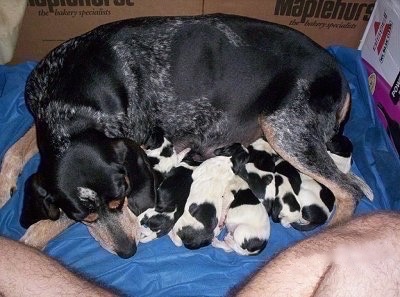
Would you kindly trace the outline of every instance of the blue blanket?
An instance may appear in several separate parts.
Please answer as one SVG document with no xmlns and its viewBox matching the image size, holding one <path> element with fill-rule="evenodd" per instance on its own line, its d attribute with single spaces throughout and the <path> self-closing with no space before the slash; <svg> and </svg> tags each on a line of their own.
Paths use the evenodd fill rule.
<svg viewBox="0 0 400 297">
<path fill-rule="evenodd" d="M 265 250 L 259 256 L 240 256 L 233 253 L 226 253 L 210 246 L 194 251 L 176 247 L 167 236 L 146 244 L 140 244 L 136 255 L 129 259 L 122 259 L 103 250 L 90 235 L 83 224 L 76 223 L 49 243 L 45 252 L 73 269 L 93 279 L 118 289 L 130 296 L 222 296 L 233 286 L 242 280 L 280 250 L 318 230 L 303 233 L 271 222 L 271 237 Z M 349 121 L 344 132 L 353 141 L 354 153 L 353 172 L 363 178 L 372 188 L 375 198 L 373 202 L 363 199 L 356 209 L 357 214 L 365 213 L 382 209 L 400 209 L 400 185 L 396 176 L 400 170 L 400 162 L 384 129 L 378 119 L 368 88 L 365 71 L 358 51 L 341 47 L 332 47 L 328 50 L 335 56 L 342 66 L 351 87 L 353 102 Z M 33 120 L 25 105 L 23 95 L 26 78 L 35 65 L 33 61 L 14 66 L 0 66 L 0 159 L 4 156 L 5 151 L 27 131 Z M 37 168 L 40 156 L 36 155 L 28 163 L 18 181 L 18 190 L 0 211 L 0 234 L 18 240 L 25 231 L 19 224 L 19 216 L 22 204 L 24 182 Z"/>
</svg>

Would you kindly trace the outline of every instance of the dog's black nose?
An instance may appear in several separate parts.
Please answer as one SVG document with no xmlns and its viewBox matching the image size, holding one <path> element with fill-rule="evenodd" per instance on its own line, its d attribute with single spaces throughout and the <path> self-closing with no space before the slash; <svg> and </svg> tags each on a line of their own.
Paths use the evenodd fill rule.
<svg viewBox="0 0 400 297">
<path fill-rule="evenodd" d="M 117 255 L 122 258 L 126 259 L 131 257 L 136 253 L 137 249 L 137 247 L 135 243 L 133 243 L 133 244 L 127 247 L 116 251 Z"/>
</svg>

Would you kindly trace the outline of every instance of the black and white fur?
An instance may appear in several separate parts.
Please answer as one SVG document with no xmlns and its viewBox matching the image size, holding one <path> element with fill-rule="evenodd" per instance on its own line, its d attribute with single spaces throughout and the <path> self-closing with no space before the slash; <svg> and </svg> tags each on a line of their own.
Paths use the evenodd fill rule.
<svg viewBox="0 0 400 297">
<path fill-rule="evenodd" d="M 299 193 L 297 196 L 297 201 L 299 202 L 301 209 L 301 217 L 296 221 L 292 221 L 291 226 L 297 230 L 308 231 L 313 229 L 327 222 L 333 212 L 335 203 L 335 197 L 331 191 L 327 188 L 306 175 L 300 173 L 301 179 L 302 180 Z M 338 135 L 331 139 L 327 144 L 327 149 L 329 154 L 339 168 L 343 173 L 350 174 L 352 159 L 352 144 L 346 136 L 342 135 Z"/>
<path fill-rule="evenodd" d="M 279 222 L 286 227 L 289 227 L 291 222 L 299 220 L 300 215 L 300 206 L 297 200 L 297 194 L 299 191 L 301 181 L 299 173 L 295 168 L 281 158 L 271 147 L 265 139 L 260 138 L 248 146 L 249 159 L 245 166 L 240 168 L 236 173 L 245 180 L 254 194 L 262 203 L 274 222 Z M 232 152 L 223 152 L 228 155 Z M 233 159 L 236 157 L 233 154 Z"/>
<path fill-rule="evenodd" d="M 227 230 L 227 233 L 222 240 L 215 237 L 212 242 L 213 247 L 221 248 L 227 252 L 233 251 L 241 255 L 257 255 L 265 249 L 270 235 L 270 223 L 267 211 L 261 202 L 253 193 L 246 182 L 241 177 L 236 176 L 230 186 L 231 195 L 234 197 L 231 203 L 225 219 L 224 224 Z"/>
<path fill-rule="evenodd" d="M 325 223 L 330 217 L 333 211 L 335 202 L 335 198 L 333 194 L 330 190 L 306 175 L 299 172 L 290 164 L 277 155 L 265 139 L 260 138 L 248 147 L 249 155 L 249 160 L 247 164 L 239 170 L 238 174 L 244 178 L 253 192 L 264 205 L 274 222 L 280 223 L 285 227 L 291 227 L 303 231 L 311 230 Z M 351 165 L 351 157 L 352 145 L 348 138 L 342 135 L 337 135 L 331 139 L 327 144 L 327 149 L 329 154 L 342 172 L 349 173 Z"/>
<path fill-rule="evenodd" d="M 176 246 L 184 246 L 189 249 L 197 249 L 211 244 L 213 238 L 219 235 L 222 227 L 229 207 L 232 201 L 233 197 L 230 193 L 230 186 L 235 176 L 236 167 L 242 167 L 247 161 L 247 156 L 245 153 L 245 148 L 239 144 L 234 144 L 231 151 L 236 151 L 236 155 L 245 157 L 243 158 L 235 158 L 234 163 L 229 156 L 217 156 L 205 161 L 196 168 L 192 174 L 193 182 L 190 189 L 190 193 L 187 199 L 183 215 L 178 220 L 169 234 L 171 239 Z"/>
<path fill-rule="evenodd" d="M 166 164 L 167 166 L 163 167 L 163 179 L 157 190 L 156 200 L 154 208 L 150 208 L 138 216 L 141 227 L 141 233 L 140 242 L 147 242 L 160 237 L 169 233 L 173 226 L 183 213 L 193 180 L 192 176 L 194 169 L 200 165 L 200 162 L 194 161 L 189 153 L 180 162 L 170 167 L 174 162 L 161 156 L 161 161 L 156 165 Z M 179 155 L 173 150 L 172 158 L 178 160 L 182 158 L 182 151 Z M 158 154 L 164 150 L 157 149 L 158 153 L 153 151 L 149 154 L 154 158 L 158 158 Z M 165 142 L 169 143 L 165 138 L 164 146 Z"/>
</svg>

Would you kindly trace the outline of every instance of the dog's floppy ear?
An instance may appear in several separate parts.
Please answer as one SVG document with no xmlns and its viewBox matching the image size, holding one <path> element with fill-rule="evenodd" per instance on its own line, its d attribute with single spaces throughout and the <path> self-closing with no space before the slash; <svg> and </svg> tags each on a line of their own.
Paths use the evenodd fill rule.
<svg viewBox="0 0 400 297">
<path fill-rule="evenodd" d="M 27 228 L 38 221 L 46 219 L 57 220 L 60 215 L 60 209 L 56 205 L 54 201 L 54 197 L 48 193 L 48 192 L 42 185 L 40 180 L 41 178 L 39 174 L 35 173 L 29 177 L 25 185 L 25 192 L 22 210 L 20 218 L 20 224 L 25 228 Z"/>
<path fill-rule="evenodd" d="M 128 198 L 128 208 L 136 215 L 138 215 L 147 209 L 155 206 L 156 190 L 158 186 L 158 180 L 144 151 L 139 146 L 128 140 L 122 140 L 125 149 L 121 150 L 122 157 L 125 159 L 123 163 L 127 170 L 129 179 L 131 183 L 131 188 L 132 190 Z M 118 155 L 118 148 L 117 153 Z"/>
</svg>

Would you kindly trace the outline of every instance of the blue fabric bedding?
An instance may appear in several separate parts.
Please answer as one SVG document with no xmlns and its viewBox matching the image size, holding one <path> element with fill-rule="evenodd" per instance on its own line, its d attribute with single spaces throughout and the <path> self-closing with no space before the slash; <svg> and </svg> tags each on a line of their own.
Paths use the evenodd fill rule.
<svg viewBox="0 0 400 297">
<path fill-rule="evenodd" d="M 210 246 L 194 251 L 176 247 L 167 236 L 146 244 L 140 244 L 136 255 L 129 259 L 122 259 L 103 250 L 90 235 L 83 224 L 75 224 L 49 243 L 44 251 L 80 273 L 115 288 L 130 296 L 223 296 L 233 286 L 242 280 L 278 251 L 318 230 L 303 233 L 271 222 L 271 237 L 265 250 L 258 256 L 240 256 L 233 253 L 226 253 Z M 357 214 L 384 209 L 400 209 L 400 184 L 396 175 L 400 170 L 400 162 L 383 127 L 377 118 L 374 105 L 368 89 L 367 77 L 358 51 L 341 47 L 331 47 L 330 52 L 340 61 L 351 87 L 353 100 L 350 118 L 344 133 L 352 140 L 354 147 L 353 172 L 365 179 L 374 192 L 375 198 L 373 202 L 363 199 L 356 209 Z M 23 95 L 26 78 L 35 65 L 33 61 L 14 66 L 0 66 L 0 159 L 11 145 L 26 132 L 33 120 L 24 103 Z M 18 190 L 11 199 L 0 211 L 0 234 L 18 240 L 25 231 L 19 224 L 19 215 L 22 204 L 24 182 L 37 168 L 40 156 L 36 155 L 28 163 L 18 181 Z"/>
</svg>

